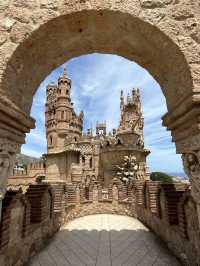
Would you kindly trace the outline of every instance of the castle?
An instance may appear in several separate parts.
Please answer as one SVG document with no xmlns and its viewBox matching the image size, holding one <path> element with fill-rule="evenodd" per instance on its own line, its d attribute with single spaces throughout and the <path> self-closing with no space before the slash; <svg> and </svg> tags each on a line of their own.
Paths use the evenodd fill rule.
<svg viewBox="0 0 200 266">
<path fill-rule="evenodd" d="M 135 175 L 135 179 L 145 180 L 149 179 L 149 176 L 146 164 L 146 158 L 150 151 L 144 148 L 144 140 L 143 131 L 144 121 L 141 109 L 141 103 L 139 89 L 133 89 L 132 94 L 127 96 L 126 100 L 121 90 L 120 105 L 121 115 L 118 129 L 113 129 L 112 133 L 107 134 L 106 129 L 106 123 L 96 123 L 96 135 L 91 128 L 87 130 L 87 134 L 83 133 L 83 125 L 84 115 L 83 110 L 78 116 L 75 112 L 70 96 L 72 83 L 68 77 L 66 68 L 65 67 L 63 75 L 59 77 L 58 84 L 48 84 L 46 92 L 46 104 L 45 117 L 46 135 L 48 151 L 46 157 L 46 176 L 49 181 L 56 181 L 61 180 L 70 183 L 81 183 L 85 185 L 91 181 L 101 182 L 106 188 L 116 175 L 116 170 L 123 162 L 125 156 L 134 156 L 138 167 Z"/>
</svg>

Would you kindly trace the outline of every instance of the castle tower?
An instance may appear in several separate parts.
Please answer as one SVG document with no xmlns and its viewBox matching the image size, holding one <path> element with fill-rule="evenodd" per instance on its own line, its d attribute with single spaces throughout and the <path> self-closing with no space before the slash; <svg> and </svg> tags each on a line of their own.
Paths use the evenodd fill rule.
<svg viewBox="0 0 200 266">
<path fill-rule="evenodd" d="M 46 110 L 45 114 L 46 128 L 46 134 L 48 150 L 48 153 L 55 152 L 60 152 L 64 147 L 66 139 L 77 140 L 82 134 L 83 116 L 84 116 L 82 111 L 78 117 L 74 110 L 70 95 L 71 93 L 71 81 L 68 77 L 66 68 L 65 67 L 63 74 L 59 77 L 57 85 L 53 84 L 49 84 L 47 87 L 46 96 Z"/>
<path fill-rule="evenodd" d="M 97 121 L 96 126 L 96 135 L 99 136 L 106 136 L 106 122 L 102 123 L 98 123 Z"/>
<path fill-rule="evenodd" d="M 133 89 L 132 91 L 132 95 L 127 94 L 127 100 L 125 104 L 123 93 L 123 91 L 121 92 L 120 103 L 121 116 L 120 121 L 120 125 L 118 131 L 129 131 L 136 132 L 136 131 L 141 133 L 141 129 L 143 132 L 143 118 L 142 114 L 141 105 L 140 94 L 139 89 Z"/>
<path fill-rule="evenodd" d="M 99 177 L 104 186 L 108 187 L 112 179 L 117 177 L 117 171 L 118 167 L 124 168 L 124 160 L 127 160 L 127 158 L 132 158 L 131 162 L 137 169 L 135 173 L 132 172 L 131 175 L 135 175 L 134 179 L 143 180 L 149 180 L 149 174 L 147 170 L 146 159 L 150 152 L 149 150 L 144 148 L 144 138 L 143 131 L 144 121 L 142 113 L 141 106 L 140 94 L 139 89 L 134 89 L 125 98 L 122 90 L 121 92 L 120 99 L 120 112 L 121 110 L 120 124 L 117 130 L 118 131 L 114 131 L 112 136 L 109 136 L 102 140 L 103 145 L 100 146 L 99 167 Z"/>
</svg>

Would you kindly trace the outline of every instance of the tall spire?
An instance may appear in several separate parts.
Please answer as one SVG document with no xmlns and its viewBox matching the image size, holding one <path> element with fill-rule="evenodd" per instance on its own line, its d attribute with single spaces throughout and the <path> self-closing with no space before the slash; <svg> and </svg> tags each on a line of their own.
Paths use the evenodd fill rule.
<svg viewBox="0 0 200 266">
<path fill-rule="evenodd" d="M 67 77 L 67 67 L 65 65 L 63 73 L 63 77 Z"/>
<path fill-rule="evenodd" d="M 124 103 L 124 101 L 123 90 L 121 90 L 120 101 L 120 109 L 123 109 Z"/>
</svg>

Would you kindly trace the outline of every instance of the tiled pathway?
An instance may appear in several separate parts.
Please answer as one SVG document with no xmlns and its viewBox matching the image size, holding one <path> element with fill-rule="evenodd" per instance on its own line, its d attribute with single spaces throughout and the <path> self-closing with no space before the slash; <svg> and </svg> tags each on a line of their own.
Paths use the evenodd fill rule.
<svg viewBox="0 0 200 266">
<path fill-rule="evenodd" d="M 92 215 L 77 219 L 65 225 L 57 234 L 46 248 L 35 257 L 33 259 L 30 263 L 31 266 L 67 266 L 71 265 L 78 266 L 86 265 L 91 266 L 127 266 L 131 265 L 150 266 L 150 265 L 161 266 L 167 265 L 171 266 L 180 265 L 170 252 L 167 249 L 145 226 L 136 219 L 128 217 L 115 215 Z"/>
</svg>

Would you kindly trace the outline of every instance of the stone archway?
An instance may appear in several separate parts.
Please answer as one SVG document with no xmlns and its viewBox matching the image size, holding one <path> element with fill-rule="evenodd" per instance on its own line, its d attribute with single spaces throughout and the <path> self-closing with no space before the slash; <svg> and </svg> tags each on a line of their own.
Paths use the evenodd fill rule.
<svg viewBox="0 0 200 266">
<path fill-rule="evenodd" d="M 0 8 L 1 23 L 0 28 L 1 33 L 0 46 L 0 158 L 0 170 L 1 176 L 0 185 L 4 194 L 6 179 L 12 166 L 14 155 L 24 141 L 26 132 L 34 126 L 34 121 L 29 115 L 34 94 L 38 86 L 45 76 L 56 67 L 72 57 L 95 52 L 117 54 L 133 60 L 148 70 L 159 83 L 166 98 L 168 112 L 163 118 L 163 123 L 172 133 L 172 137 L 176 144 L 177 152 L 183 154 L 186 169 L 191 178 L 195 199 L 200 202 L 199 192 L 200 186 L 198 182 L 199 164 L 200 137 L 198 120 L 200 111 L 199 103 L 200 73 L 200 64 L 199 60 L 200 48 L 200 35 L 199 30 L 200 10 L 198 1 L 150 0 L 113 1 L 109 0 L 61 0 L 33 0 L 28 2 L 21 0 L 15 1 L 1 1 Z M 188 163 L 187 157 L 191 152 L 196 159 Z"/>
</svg>

